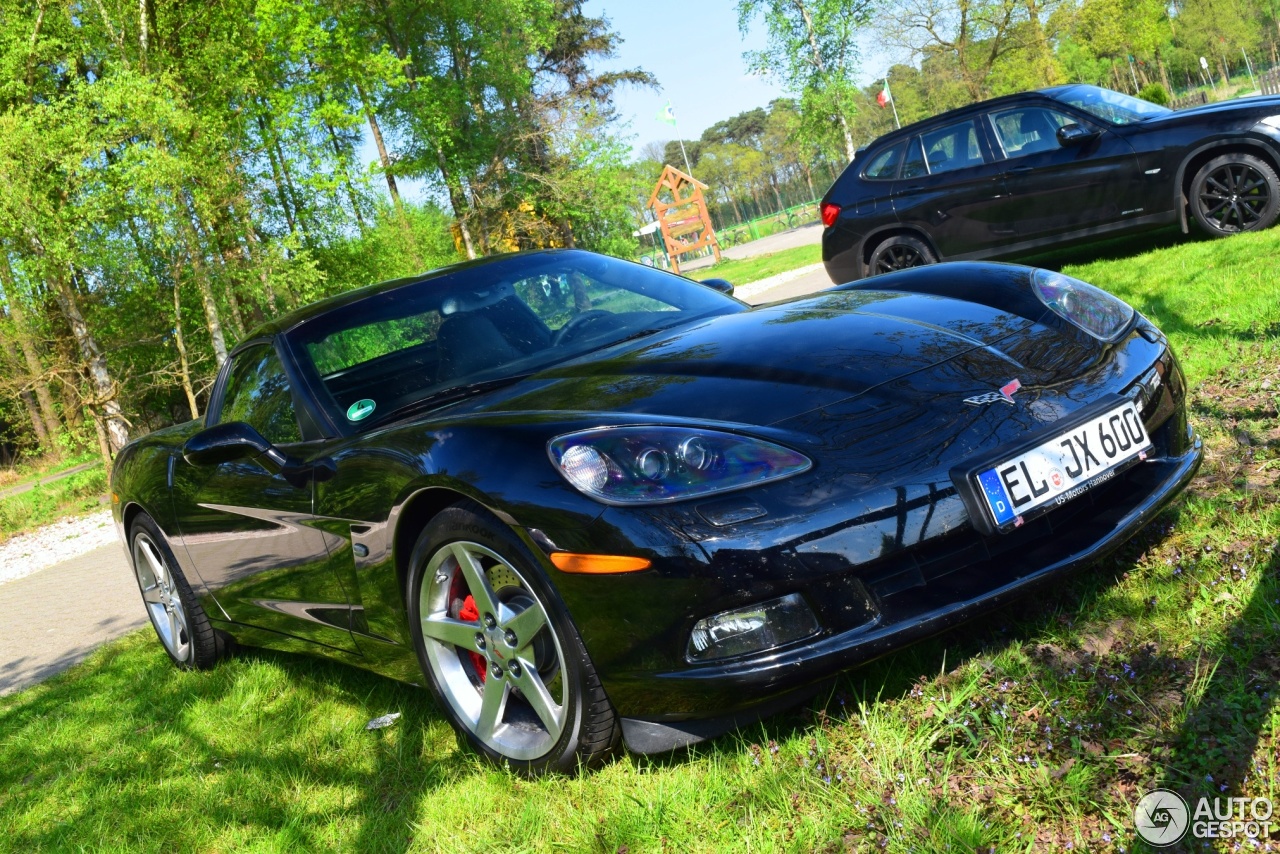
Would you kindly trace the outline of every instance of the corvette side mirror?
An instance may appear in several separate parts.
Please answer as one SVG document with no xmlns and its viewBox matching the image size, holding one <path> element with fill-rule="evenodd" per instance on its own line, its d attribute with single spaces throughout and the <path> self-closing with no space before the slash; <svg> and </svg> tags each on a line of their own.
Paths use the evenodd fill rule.
<svg viewBox="0 0 1280 854">
<path fill-rule="evenodd" d="M 212 466 L 227 462 L 265 455 L 278 465 L 283 466 L 287 461 L 287 455 L 277 449 L 255 429 L 245 422 L 228 422 L 210 427 L 195 434 L 186 441 L 183 448 L 183 456 L 188 463 L 198 466 Z"/>
<path fill-rule="evenodd" d="M 701 280 L 701 284 L 726 295 L 732 295 L 734 291 L 734 285 L 725 279 L 715 278 Z"/>
<path fill-rule="evenodd" d="M 1094 139 L 1099 135 L 1098 131 L 1085 128 L 1075 123 L 1060 126 L 1055 134 L 1061 147 L 1071 147 L 1083 144 Z"/>
</svg>

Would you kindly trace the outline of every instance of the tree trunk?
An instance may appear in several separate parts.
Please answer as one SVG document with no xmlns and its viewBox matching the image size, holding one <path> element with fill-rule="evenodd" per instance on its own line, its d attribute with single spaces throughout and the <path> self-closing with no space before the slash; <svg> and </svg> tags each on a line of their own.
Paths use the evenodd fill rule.
<svg viewBox="0 0 1280 854">
<path fill-rule="evenodd" d="M 53 451 L 53 444 L 42 418 L 34 396 L 30 390 L 24 388 L 17 391 L 17 395 L 21 400 L 28 414 L 37 443 L 43 451 L 48 452 Z M 8 336 L 0 336 L 0 346 L 11 364 L 15 377 L 21 376 L 21 358 L 18 352 L 18 348 Z"/>
<path fill-rule="evenodd" d="M 298 230 L 296 213 L 291 208 L 289 198 L 286 192 L 286 182 L 276 158 L 275 149 L 268 139 L 269 132 L 265 118 L 259 116 L 257 120 L 273 175 L 273 181 L 276 187 L 276 195 L 291 234 L 296 234 Z"/>
<path fill-rule="evenodd" d="M 461 185 L 453 175 L 449 169 L 442 149 L 437 146 L 436 150 L 439 168 L 447 188 L 450 201 L 462 238 L 468 259 L 475 259 L 477 256 L 467 222 L 469 211 Z"/>
<path fill-rule="evenodd" d="M 358 196 L 352 183 L 346 160 L 334 128 L 329 122 L 325 120 L 324 124 L 331 142 L 331 146 L 341 168 L 342 175 L 341 180 L 346 193 L 359 229 L 362 235 L 366 232 L 366 225 L 361 212 Z"/>
<path fill-rule="evenodd" d="M 65 273 L 54 276 L 54 283 L 61 308 L 70 326 L 84 364 L 88 371 L 95 395 L 95 421 L 101 418 L 104 422 L 106 444 L 110 455 L 116 453 L 128 443 L 128 429 L 117 398 L 117 388 L 110 375 L 104 354 L 92 334 L 78 306 L 76 295 L 71 283 Z"/>
<path fill-rule="evenodd" d="M 391 161 L 377 117 L 362 87 L 357 83 L 355 88 L 362 105 L 384 171 L 384 175 L 394 207 L 402 214 L 402 203 L 395 178 L 391 168 Z"/>
<path fill-rule="evenodd" d="M 191 379 L 189 363 L 183 330 L 179 270 L 175 269 L 174 274 L 173 299 L 174 303 L 174 325 L 175 345 L 178 353 L 181 383 L 188 402 L 189 408 L 193 419 L 199 418 L 200 414 Z"/>
<path fill-rule="evenodd" d="M 44 377 L 44 368 L 26 322 L 25 312 L 18 297 L 8 257 L 0 252 L 0 298 L 6 301 L 14 324 L 15 336 L 33 386 L 42 422 L 51 442 L 51 450 L 55 455 L 59 453 L 56 440 L 61 434 L 61 425 L 48 384 Z"/>
<path fill-rule="evenodd" d="M 187 207 L 186 202 L 180 193 L 175 193 L 175 201 L 182 232 L 186 243 L 187 254 L 200 295 L 215 356 L 216 365 L 220 369 L 227 357 L 227 346 L 218 308 L 202 257 L 202 250 L 192 222 L 195 213 Z"/>
</svg>

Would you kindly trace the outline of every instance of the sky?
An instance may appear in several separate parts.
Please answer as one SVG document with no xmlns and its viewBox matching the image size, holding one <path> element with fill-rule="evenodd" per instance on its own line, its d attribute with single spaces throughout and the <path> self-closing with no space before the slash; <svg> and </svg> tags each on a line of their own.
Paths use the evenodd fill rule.
<svg viewBox="0 0 1280 854">
<path fill-rule="evenodd" d="M 766 36 L 763 20 L 757 15 L 745 37 L 738 30 L 737 0 L 587 0 L 583 9 L 588 15 L 605 17 L 623 41 L 614 60 L 601 64 L 602 69 L 643 68 L 656 76 L 662 88 L 658 91 L 625 86 L 614 93 L 614 103 L 622 120 L 627 123 L 634 152 L 653 140 L 697 139 L 708 126 L 750 109 L 767 106 L 770 101 L 786 94 L 777 79 L 748 74 L 743 52 L 765 48 Z M 864 49 L 859 84 L 869 83 L 889 65 L 881 51 Z M 678 131 L 655 117 L 669 99 L 678 121 Z"/>
<path fill-rule="evenodd" d="M 661 87 L 660 91 L 628 86 L 615 90 L 614 103 L 622 120 L 628 124 L 635 150 L 651 141 L 677 138 L 696 139 L 710 125 L 756 107 L 764 106 L 784 93 L 776 81 L 747 73 L 743 52 L 765 47 L 764 26 L 758 21 L 744 39 L 739 33 L 735 0 L 707 0 L 644 2 L 633 0 L 588 0 L 583 9 L 589 15 L 607 17 L 613 31 L 623 39 L 616 58 L 601 67 L 618 69 L 638 67 L 655 75 Z M 669 99 L 678 121 L 678 130 L 655 118 Z"/>
</svg>

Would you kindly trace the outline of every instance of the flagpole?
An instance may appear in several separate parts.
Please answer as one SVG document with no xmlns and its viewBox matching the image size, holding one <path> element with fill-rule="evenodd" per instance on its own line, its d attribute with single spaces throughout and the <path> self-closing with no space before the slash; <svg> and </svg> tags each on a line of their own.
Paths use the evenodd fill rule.
<svg viewBox="0 0 1280 854">
<path fill-rule="evenodd" d="M 888 73 L 887 71 L 884 80 L 886 93 L 894 114 L 895 120 L 895 125 L 897 129 L 901 128 L 900 122 L 896 108 L 896 103 L 892 97 L 888 81 Z"/>
<path fill-rule="evenodd" d="M 686 174 L 693 178 L 692 172 L 683 143 L 683 140 L 680 136 L 678 129 L 678 123 L 672 124 L 677 134 L 677 139 L 679 143 L 683 159 L 686 166 Z"/>
</svg>

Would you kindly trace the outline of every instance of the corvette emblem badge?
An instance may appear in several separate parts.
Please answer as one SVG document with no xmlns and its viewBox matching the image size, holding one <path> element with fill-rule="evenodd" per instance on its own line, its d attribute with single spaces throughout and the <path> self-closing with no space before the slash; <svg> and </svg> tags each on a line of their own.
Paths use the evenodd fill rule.
<svg viewBox="0 0 1280 854">
<path fill-rule="evenodd" d="M 967 398 L 963 402 L 970 405 L 979 406 L 1002 401 L 1013 405 L 1013 396 L 1021 387 L 1020 380 L 1015 378 L 1000 388 L 998 392 L 990 392 Z"/>
</svg>

